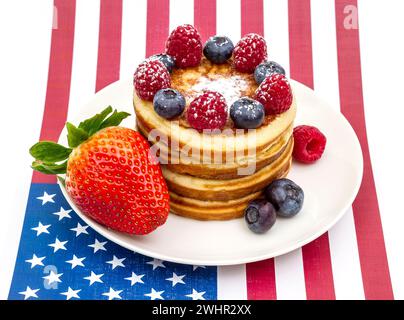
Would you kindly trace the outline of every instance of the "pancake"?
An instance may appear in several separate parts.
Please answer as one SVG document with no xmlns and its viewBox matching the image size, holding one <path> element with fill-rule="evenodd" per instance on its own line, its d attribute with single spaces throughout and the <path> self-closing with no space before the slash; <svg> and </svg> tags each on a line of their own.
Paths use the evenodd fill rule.
<svg viewBox="0 0 404 320">
<path fill-rule="evenodd" d="M 286 147 L 292 135 L 293 128 L 289 127 L 281 136 L 265 149 L 260 152 L 256 152 L 249 154 L 234 155 L 233 159 L 227 157 L 225 161 L 222 159 L 215 159 L 215 157 L 205 159 L 201 157 L 197 158 L 193 158 L 191 154 L 184 154 L 181 150 L 172 148 L 165 143 L 151 139 L 153 145 L 152 149 L 157 151 L 155 153 L 158 157 L 161 163 L 166 165 L 170 170 L 178 173 L 187 174 L 209 179 L 233 179 L 239 177 L 239 169 L 254 165 L 257 171 L 276 160 Z M 144 130 L 141 124 L 138 122 L 138 130 L 144 134 Z M 224 161 L 214 161 L 216 160 L 222 160 Z"/>
<path fill-rule="evenodd" d="M 183 197 L 171 192 L 170 193 L 170 207 L 171 211 L 178 215 L 200 220 L 226 220 L 238 218 L 243 216 L 245 208 L 249 202 L 262 196 L 262 192 L 258 192 L 236 200 L 220 201 L 204 201 Z"/>
<path fill-rule="evenodd" d="M 228 220 L 243 217 L 245 209 L 250 201 L 263 197 L 262 191 L 258 191 L 258 192 L 250 194 L 244 197 L 238 199 L 218 201 L 213 201 L 199 200 L 182 196 L 170 191 L 170 208 L 172 212 L 178 215 L 199 220 Z M 281 178 L 286 177 L 290 168 L 290 163 L 288 168 L 280 174 L 277 178 Z"/>
<path fill-rule="evenodd" d="M 141 100 L 134 92 L 133 103 L 135 108 L 137 129 L 147 138 L 151 145 L 151 152 L 158 156 L 170 193 L 170 208 L 173 213 L 186 217 L 202 220 L 227 220 L 241 217 L 249 202 L 262 196 L 262 191 L 271 181 L 287 176 L 291 166 L 293 145 L 293 124 L 296 114 L 296 101 L 294 97 L 290 109 L 278 116 L 266 115 L 262 125 L 255 130 L 237 129 L 229 117 L 223 130 L 207 133 L 191 129 L 186 119 L 186 108 L 182 115 L 175 119 L 169 120 L 159 116 L 154 110 L 152 102 Z M 190 102 L 205 90 L 217 91 L 225 97 L 228 109 L 234 101 L 242 97 L 254 97 L 257 85 L 252 74 L 240 73 L 233 68 L 231 60 L 221 65 L 215 65 L 204 58 L 199 66 L 185 69 L 174 69 L 171 75 L 171 87 L 184 94 L 187 109 Z"/>
<path fill-rule="evenodd" d="M 212 201 L 219 200 L 231 200 L 240 198 L 252 193 L 258 192 L 264 188 L 275 179 L 284 175 L 289 169 L 291 160 L 291 156 L 293 148 L 293 139 L 290 140 L 286 149 L 275 161 L 259 170 L 253 174 L 239 177 L 235 179 L 226 180 L 214 179 L 207 179 L 179 173 L 171 171 L 164 165 L 162 165 L 162 172 L 170 191 L 177 193 L 179 195 L 200 200 L 208 200 Z"/>
</svg>

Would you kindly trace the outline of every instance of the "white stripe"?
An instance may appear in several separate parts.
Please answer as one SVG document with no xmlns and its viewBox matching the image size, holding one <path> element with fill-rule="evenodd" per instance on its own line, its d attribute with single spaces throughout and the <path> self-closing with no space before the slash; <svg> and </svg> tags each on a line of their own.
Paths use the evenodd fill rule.
<svg viewBox="0 0 404 320">
<path fill-rule="evenodd" d="M 238 300 L 247 300 L 246 269 L 245 264 L 233 266 L 218 267 L 217 276 L 217 292 L 219 300 L 231 299 Z M 236 44 L 240 38 L 241 30 L 241 4 L 239 0 L 236 1 L 232 0 L 217 0 L 216 6 L 217 14 L 216 12 L 217 20 L 216 22 L 217 26 L 217 34 L 228 36 Z"/>
<path fill-rule="evenodd" d="M 170 19 L 169 24 L 170 28 L 170 32 L 178 26 L 184 24 L 189 24 L 193 25 L 194 21 L 194 0 L 170 0 Z"/>
<path fill-rule="evenodd" d="M 404 21 L 402 15 L 404 11 L 404 1 L 359 1 L 359 23 L 364 99 L 367 131 L 370 151 L 386 246 L 394 295 L 396 299 L 404 299 L 404 229 L 403 191 L 404 171 L 401 166 L 404 158 L 403 137 L 404 104 L 402 96 L 403 92 L 404 56 L 404 44 L 402 40 L 402 30 L 404 30 Z"/>
<path fill-rule="evenodd" d="M 268 59 L 275 61 L 282 65 L 285 69 L 288 75 L 290 74 L 289 69 L 289 37 L 288 14 L 288 2 L 276 0 L 264 0 L 264 17 L 265 37 L 267 41 L 268 49 Z M 275 267 L 276 283 L 277 299 L 282 300 L 290 300 L 305 299 L 306 295 L 303 263 L 301 249 L 299 249 L 286 255 L 275 258 Z"/>
<path fill-rule="evenodd" d="M 340 101 L 339 98 L 338 65 L 338 60 L 336 36 L 335 13 L 335 0 L 311 0 L 312 41 L 314 81 L 316 93 L 318 94 L 328 101 L 331 102 L 334 107 L 339 110 Z"/>
<path fill-rule="evenodd" d="M 331 229 L 329 231 L 330 250 L 336 299 L 343 300 L 360 300 L 364 299 L 364 290 L 362 280 L 359 256 L 358 251 L 357 241 L 352 208 L 350 208 L 340 221 Z"/>
<path fill-rule="evenodd" d="M 95 91 L 98 49 L 99 20 L 100 12 L 100 4 L 99 0 L 76 0 L 76 7 L 75 28 L 71 84 L 68 114 L 68 119 L 77 119 L 80 115 L 83 105 L 89 101 L 93 96 Z"/>
<path fill-rule="evenodd" d="M 233 42 L 235 46 L 238 41 L 239 41 L 241 33 L 241 5 L 240 0 L 217 0 L 216 6 L 217 14 L 217 34 L 228 36 Z"/>
<path fill-rule="evenodd" d="M 217 267 L 217 300 L 246 300 L 247 298 L 246 265 L 244 264 L 240 265 L 228 266 Z"/>
<path fill-rule="evenodd" d="M 133 76 L 133 74 L 137 66 L 145 57 L 146 31 L 147 4 L 147 0 L 139 0 L 135 1 L 131 0 L 124 0 L 123 4 L 122 31 L 121 56 L 120 77 L 122 79 L 127 79 Z"/>
<path fill-rule="evenodd" d="M 275 258 L 276 289 L 277 297 L 278 300 L 306 300 L 306 292 L 304 276 L 304 270 L 303 266 L 302 253 L 301 248 L 288 254 L 281 256 Z"/>
<path fill-rule="evenodd" d="M 2 91 L 2 115 L 1 136 L 6 138 L 2 139 L 2 149 L 12 158 L 0 157 L 0 164 L 2 171 L 0 191 L 2 208 L 2 221 L 0 225 L 0 299 L 7 299 L 15 263 L 32 175 L 32 171 L 29 166 L 32 160 L 28 152 L 29 147 L 36 142 L 39 137 L 45 101 L 49 60 L 53 11 L 53 1 L 27 1 L 23 3 L 16 1 L 0 3 L 0 28 L 2 32 L 2 47 L 0 63 L 0 86 L 7 89 Z"/>
<path fill-rule="evenodd" d="M 339 108 L 339 92 L 338 69 L 335 16 L 335 2 L 332 0 L 311 0 L 311 6 L 313 51 L 314 85 L 316 93 L 317 93 L 331 103 L 335 108 Z M 336 299 L 363 299 L 364 295 L 355 229 L 352 210 L 351 208 L 340 222 L 334 227 L 329 232 L 330 249 L 335 289 Z"/>
<path fill-rule="evenodd" d="M 289 76 L 290 65 L 289 62 L 289 38 L 288 15 L 288 1 L 270 0 L 264 0 L 264 27 L 265 37 L 267 41 L 268 49 L 268 59 L 280 63 L 284 68 Z"/>
</svg>

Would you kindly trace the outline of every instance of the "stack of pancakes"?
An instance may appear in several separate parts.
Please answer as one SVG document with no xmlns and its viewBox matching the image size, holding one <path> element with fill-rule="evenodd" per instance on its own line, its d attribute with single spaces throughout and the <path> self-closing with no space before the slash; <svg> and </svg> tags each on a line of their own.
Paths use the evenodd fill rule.
<svg viewBox="0 0 404 320">
<path fill-rule="evenodd" d="M 152 143 L 152 152 L 157 155 L 162 165 L 163 174 L 169 187 L 171 211 L 179 215 L 202 220 L 224 220 L 241 217 L 247 205 L 250 201 L 261 196 L 263 189 L 273 180 L 286 176 L 290 169 L 293 146 L 293 123 L 296 113 L 295 100 L 289 110 L 277 116 L 266 116 L 263 125 L 254 130 L 235 129 L 230 116 L 224 129 L 220 132 L 199 132 L 190 128 L 186 120 L 186 110 L 179 119 L 167 120 L 155 113 L 152 102 L 142 100 L 134 93 L 134 103 L 138 130 Z M 171 87 L 181 92 L 185 96 L 188 106 L 191 101 L 205 90 L 217 91 L 225 97 L 228 107 L 237 99 L 244 96 L 253 97 L 257 86 L 252 75 L 236 72 L 230 62 L 222 65 L 215 65 L 204 59 L 198 67 L 183 69 L 175 69 L 171 75 Z"/>
</svg>

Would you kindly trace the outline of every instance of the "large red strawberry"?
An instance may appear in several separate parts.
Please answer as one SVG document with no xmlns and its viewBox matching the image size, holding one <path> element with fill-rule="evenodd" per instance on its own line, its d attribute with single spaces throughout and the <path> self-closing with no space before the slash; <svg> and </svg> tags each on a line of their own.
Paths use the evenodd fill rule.
<svg viewBox="0 0 404 320">
<path fill-rule="evenodd" d="M 102 224 L 112 229 L 131 234 L 141 235 L 149 233 L 166 222 L 169 210 L 169 194 L 159 164 L 149 151 L 149 146 L 145 138 L 136 131 L 118 126 L 123 119 L 127 117 L 127 113 L 115 111 L 111 114 L 113 108 L 109 107 L 101 113 L 83 122 L 77 127 L 67 122 L 69 149 L 52 142 L 40 142 L 34 145 L 30 150 L 31 155 L 36 159 L 32 165 L 33 169 L 48 174 L 61 174 L 66 173 L 65 184 L 66 190 L 71 199 L 82 212 Z"/>
</svg>

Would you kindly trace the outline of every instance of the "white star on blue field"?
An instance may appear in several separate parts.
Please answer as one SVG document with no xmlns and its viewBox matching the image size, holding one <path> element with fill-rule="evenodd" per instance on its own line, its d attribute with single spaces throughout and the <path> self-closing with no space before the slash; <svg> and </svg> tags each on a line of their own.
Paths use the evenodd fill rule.
<svg viewBox="0 0 404 320">
<path fill-rule="evenodd" d="M 94 300 L 123 300 L 127 299 L 152 300 L 168 300 L 172 299 L 183 300 L 199 299 L 211 300 L 217 298 L 217 268 L 176 264 L 144 256 L 123 248 L 104 238 L 85 224 L 70 207 L 56 184 L 32 184 L 31 188 L 12 282 L 8 299 L 29 300 L 75 300 L 79 299 Z"/>
</svg>

